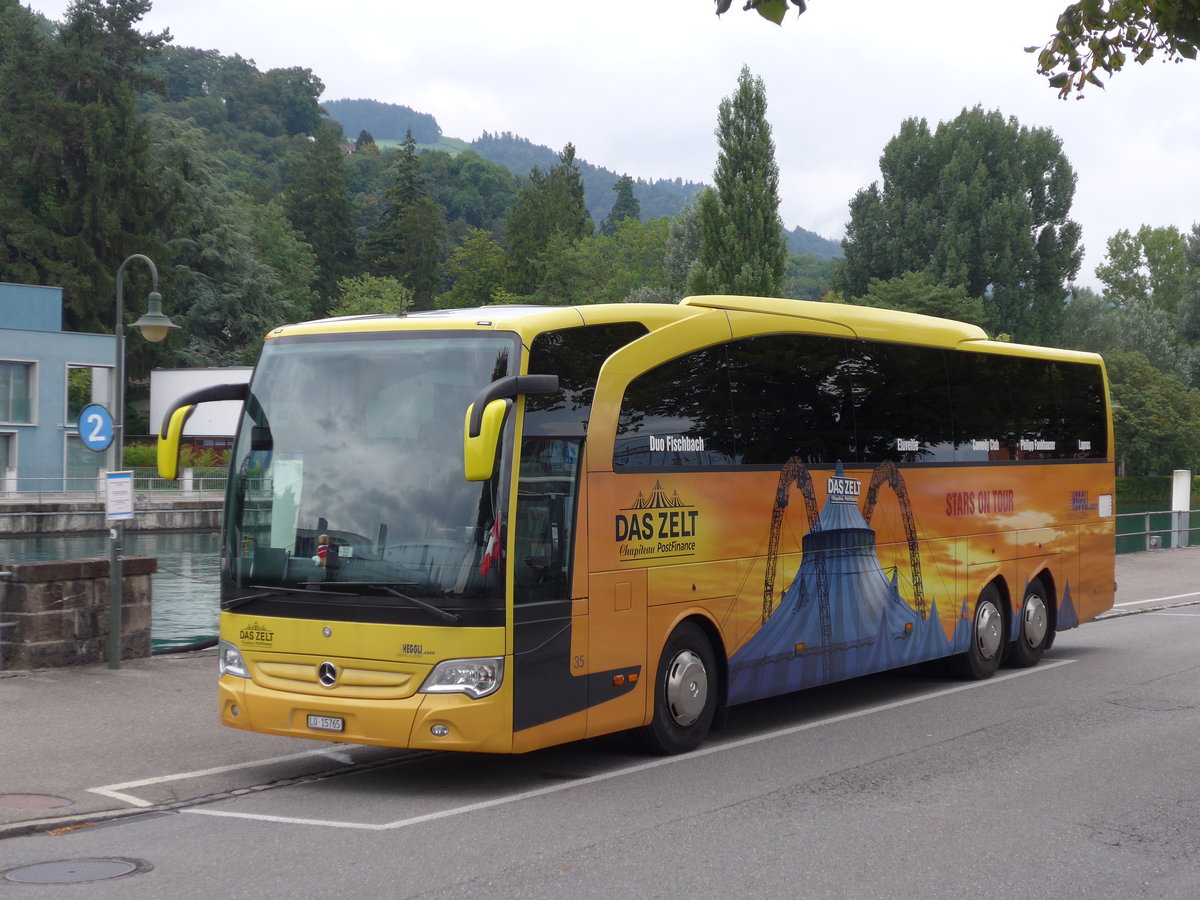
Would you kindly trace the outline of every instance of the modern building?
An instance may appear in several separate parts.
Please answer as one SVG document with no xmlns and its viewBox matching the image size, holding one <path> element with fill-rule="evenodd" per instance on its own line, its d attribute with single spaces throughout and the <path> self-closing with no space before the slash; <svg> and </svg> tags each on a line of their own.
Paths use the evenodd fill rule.
<svg viewBox="0 0 1200 900">
<path fill-rule="evenodd" d="M 88 449 L 78 435 L 78 415 L 90 403 L 99 403 L 112 411 L 112 385 L 115 354 L 115 336 L 67 332 L 62 329 L 62 288 L 0 283 L 0 490 L 7 492 L 94 490 L 100 470 L 107 469 L 108 454 Z"/>
</svg>

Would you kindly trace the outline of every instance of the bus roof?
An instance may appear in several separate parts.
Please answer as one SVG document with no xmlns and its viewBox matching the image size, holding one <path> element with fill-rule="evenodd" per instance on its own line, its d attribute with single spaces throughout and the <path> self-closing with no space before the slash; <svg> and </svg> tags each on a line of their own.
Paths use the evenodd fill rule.
<svg viewBox="0 0 1200 900">
<path fill-rule="evenodd" d="M 464 330 L 515 331 L 526 344 L 541 332 L 577 326 L 635 321 L 642 323 L 651 331 L 689 317 L 721 311 L 784 318 L 794 322 L 784 330 L 806 330 L 797 320 L 807 320 L 823 330 L 832 325 L 850 332 L 855 338 L 957 349 L 970 349 L 1007 355 L 1047 357 L 1098 363 L 1098 354 L 990 340 L 982 327 L 949 319 L 889 309 L 812 301 L 730 295 L 689 296 L 676 304 L 601 304 L 572 306 L 500 305 L 418 312 L 404 315 L 372 315 L 321 319 L 278 327 L 267 334 L 267 339 L 289 336 L 390 331 Z"/>
</svg>

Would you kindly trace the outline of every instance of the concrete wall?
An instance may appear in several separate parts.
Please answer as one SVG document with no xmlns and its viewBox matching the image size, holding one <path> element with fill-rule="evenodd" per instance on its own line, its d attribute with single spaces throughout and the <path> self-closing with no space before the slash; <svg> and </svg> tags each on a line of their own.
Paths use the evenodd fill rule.
<svg viewBox="0 0 1200 900">
<path fill-rule="evenodd" d="M 35 501 L 0 501 L 0 533 L 15 535 L 84 533 L 91 532 L 107 533 L 110 526 L 106 519 L 104 501 Z M 220 530 L 223 500 L 215 499 L 183 499 L 171 501 L 139 501 L 136 506 L 134 518 L 125 522 L 125 531 L 177 531 Z"/>
<path fill-rule="evenodd" d="M 106 660 L 110 603 L 109 559 L 86 559 L 78 560 L 9 564 L 2 567 L 8 574 L 0 578 L 0 622 L 13 623 L 0 629 L 0 668 L 18 670 L 96 663 Z M 151 576 L 157 569 L 157 560 L 143 557 L 123 558 L 121 658 L 149 657 L 151 650 Z"/>
</svg>

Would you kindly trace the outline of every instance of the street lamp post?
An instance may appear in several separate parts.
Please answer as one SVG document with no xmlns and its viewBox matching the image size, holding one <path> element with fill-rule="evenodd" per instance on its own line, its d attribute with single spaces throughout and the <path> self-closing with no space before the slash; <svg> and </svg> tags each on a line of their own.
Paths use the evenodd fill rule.
<svg viewBox="0 0 1200 900">
<path fill-rule="evenodd" d="M 153 287 L 148 297 L 148 311 L 130 326 L 140 330 L 145 338 L 152 342 L 162 341 L 170 330 L 178 327 L 161 310 L 162 297 L 158 292 L 158 271 L 152 260 L 143 254 L 133 254 L 123 261 L 117 272 L 116 283 L 115 353 L 114 376 L 113 443 L 113 464 L 110 470 L 120 470 L 123 462 L 123 422 L 125 397 L 124 296 L 124 278 L 127 267 L 136 260 L 144 262 L 150 269 Z M 110 522 L 110 603 L 108 649 L 108 668 L 120 669 L 121 650 L 123 570 L 121 560 L 123 521 Z"/>
</svg>

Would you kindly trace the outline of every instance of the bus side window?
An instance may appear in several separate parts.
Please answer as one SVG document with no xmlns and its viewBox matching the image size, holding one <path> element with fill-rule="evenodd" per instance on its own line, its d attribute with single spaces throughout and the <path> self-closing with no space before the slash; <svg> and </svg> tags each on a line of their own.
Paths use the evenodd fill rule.
<svg viewBox="0 0 1200 900">
<path fill-rule="evenodd" d="M 613 462 L 615 468 L 636 467 L 697 467 L 734 465 L 736 457 L 726 346 L 720 345 L 699 350 L 669 361 L 637 376 L 626 389 L 618 421 Z"/>
<path fill-rule="evenodd" d="M 734 399 L 733 414 L 738 459 L 744 465 L 780 466 L 797 456 L 810 465 L 852 461 L 854 443 L 847 346 L 845 339 L 818 335 L 778 334 L 742 339 L 729 344 L 731 391 Z"/>
</svg>

